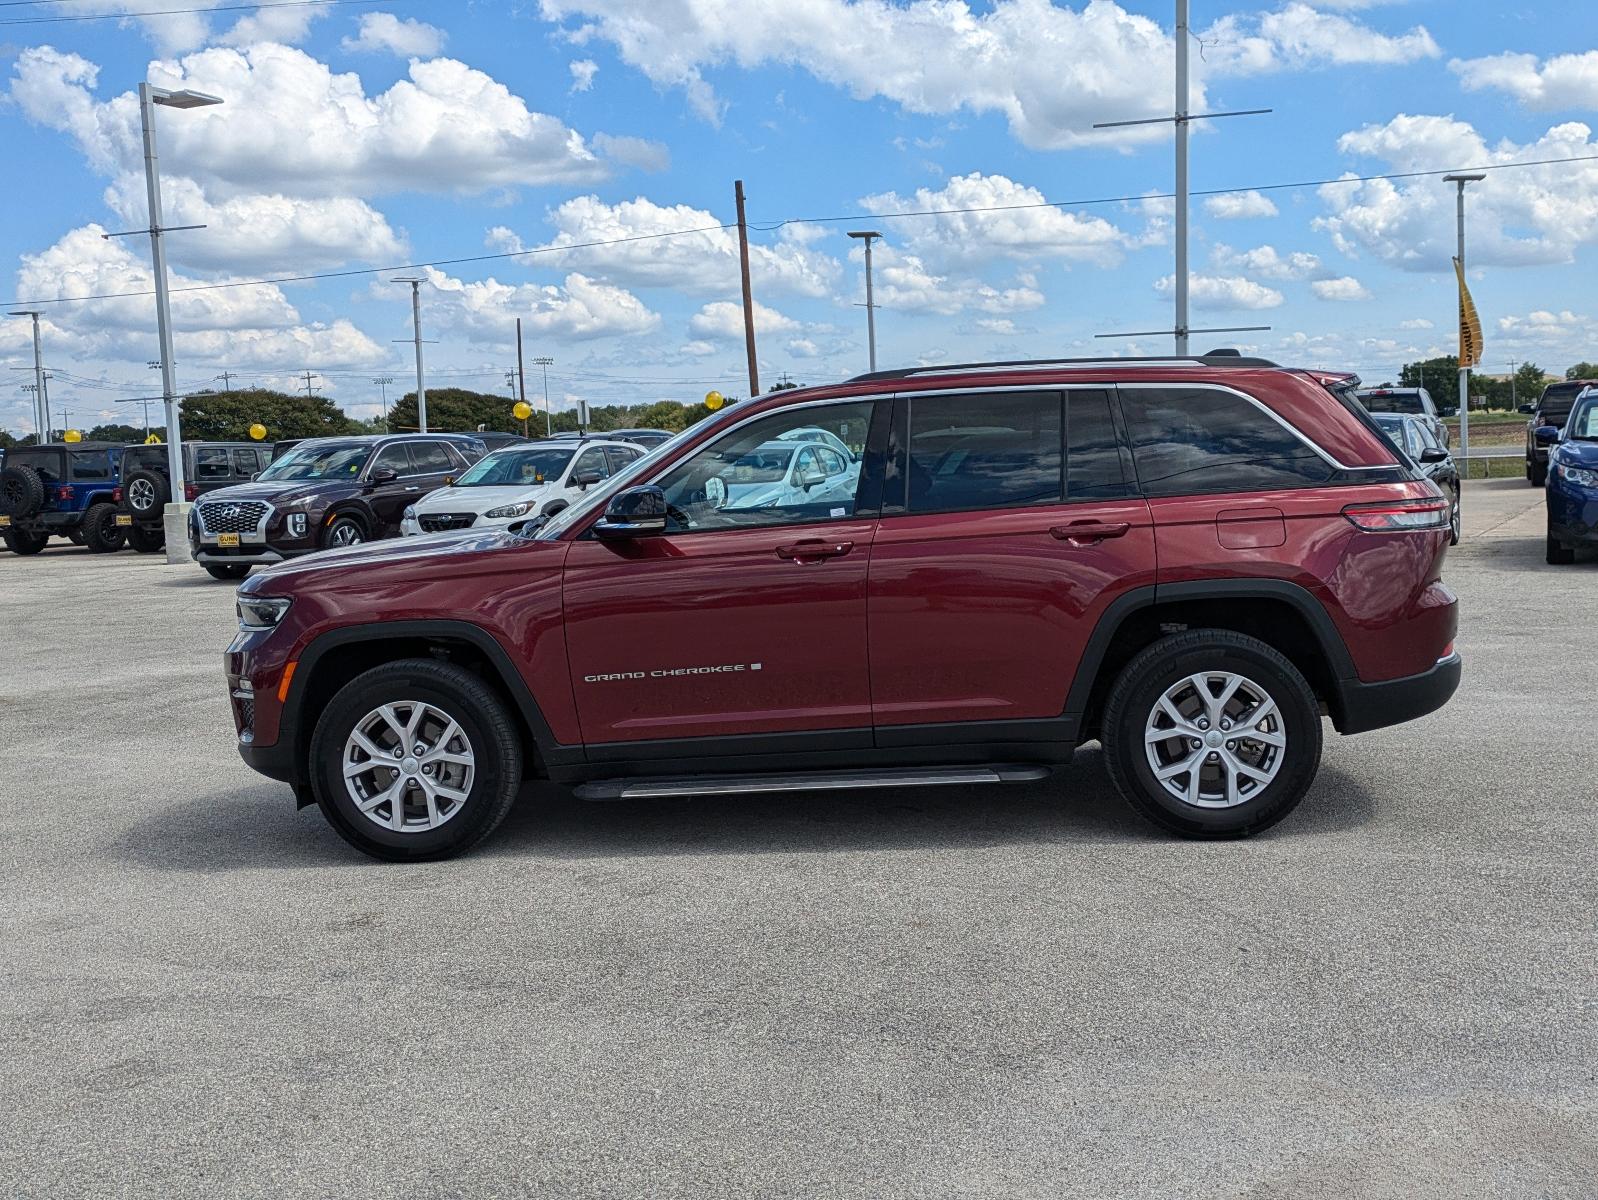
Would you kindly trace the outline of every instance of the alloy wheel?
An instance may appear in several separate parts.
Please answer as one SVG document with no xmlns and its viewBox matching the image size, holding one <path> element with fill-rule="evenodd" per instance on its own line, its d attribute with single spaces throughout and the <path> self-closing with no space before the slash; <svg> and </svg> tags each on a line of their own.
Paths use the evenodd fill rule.
<svg viewBox="0 0 1598 1200">
<path fill-rule="evenodd" d="M 359 544 L 364 540 L 360 531 L 352 522 L 343 522 L 334 529 L 330 538 L 330 545 L 334 547 L 349 546 Z"/>
<path fill-rule="evenodd" d="M 1223 670 L 1193 674 L 1173 684 L 1157 699 L 1146 721 L 1144 742 L 1148 764 L 1160 786 L 1181 802 L 1201 808 L 1231 808 L 1254 799 L 1276 778 L 1284 760 L 1288 743 L 1279 707 L 1264 688 L 1244 676 Z"/>
<path fill-rule="evenodd" d="M 154 485 L 147 479 L 141 477 L 133 479 L 129 484 L 127 493 L 128 501 L 131 507 L 140 512 L 147 512 L 154 506 L 157 498 Z"/>
<path fill-rule="evenodd" d="M 476 774 L 476 757 L 466 733 L 457 720 L 438 706 L 418 701 L 399 701 L 378 706 L 357 722 L 345 742 L 340 767 L 347 793 L 358 811 L 375 824 L 391 832 L 414 833 L 434 830 L 456 816 L 467 802 Z"/>
</svg>

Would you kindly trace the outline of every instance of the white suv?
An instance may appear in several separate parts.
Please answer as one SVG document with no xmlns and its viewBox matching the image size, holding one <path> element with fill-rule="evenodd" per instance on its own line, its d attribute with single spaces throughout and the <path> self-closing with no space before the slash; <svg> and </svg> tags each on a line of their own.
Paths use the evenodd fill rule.
<svg viewBox="0 0 1598 1200">
<path fill-rule="evenodd" d="M 622 441 L 582 438 L 515 443 L 495 450 L 458 476 L 450 485 L 433 491 L 404 511 L 400 533 L 407 536 L 466 529 L 503 528 L 540 516 L 554 515 L 587 490 L 646 453 L 641 447 Z"/>
</svg>

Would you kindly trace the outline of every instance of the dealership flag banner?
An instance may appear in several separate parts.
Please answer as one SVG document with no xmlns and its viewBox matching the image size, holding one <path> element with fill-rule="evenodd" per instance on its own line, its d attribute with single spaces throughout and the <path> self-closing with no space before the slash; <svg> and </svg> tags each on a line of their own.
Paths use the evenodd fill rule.
<svg viewBox="0 0 1598 1200">
<path fill-rule="evenodd" d="M 1456 257 L 1453 261 L 1458 281 L 1459 295 L 1459 367 L 1470 368 L 1479 365 L 1482 355 L 1482 331 L 1479 316 L 1467 286 L 1460 259 Z"/>
</svg>

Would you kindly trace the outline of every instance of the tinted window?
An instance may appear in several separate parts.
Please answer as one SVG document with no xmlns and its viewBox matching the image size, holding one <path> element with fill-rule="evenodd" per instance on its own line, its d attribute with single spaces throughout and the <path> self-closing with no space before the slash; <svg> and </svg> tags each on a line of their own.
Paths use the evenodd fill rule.
<svg viewBox="0 0 1598 1200">
<path fill-rule="evenodd" d="M 641 456 L 642 452 L 622 447 L 607 447 L 606 452 L 612 472 L 619 470 L 628 463 Z"/>
<path fill-rule="evenodd" d="M 1418 415 L 1424 413 L 1424 407 L 1419 393 L 1394 393 L 1378 394 L 1366 393 L 1362 397 L 1371 412 L 1390 412 Z"/>
<path fill-rule="evenodd" d="M 401 478 L 411 475 L 415 473 L 405 444 L 399 443 L 383 447 L 376 456 L 371 467 L 368 478 L 381 471 L 392 470 Z"/>
<path fill-rule="evenodd" d="M 982 393 L 912 398 L 909 402 L 909 431 L 906 473 L 910 513 L 1011 507 L 1060 502 L 1062 498 L 1062 401 L 1059 393 L 1029 392 L 1025 393 Z"/>
<path fill-rule="evenodd" d="M 94 481 L 111 479 L 112 473 L 108 455 L 102 451 L 79 451 L 70 453 L 71 478 L 75 481 Z"/>
<path fill-rule="evenodd" d="M 1581 381 L 1572 383 L 1554 384 L 1546 388 L 1539 402 L 1538 410 L 1546 419 L 1546 423 L 1559 424 L 1563 422 L 1570 412 L 1577 397 L 1587 385 Z"/>
<path fill-rule="evenodd" d="M 60 452 L 52 450 L 37 450 L 26 448 L 9 450 L 6 461 L 7 465 L 20 467 L 25 466 L 34 469 L 46 483 L 60 483 L 63 466 L 63 459 Z"/>
<path fill-rule="evenodd" d="M 1107 392 L 1072 391 L 1067 394 L 1068 413 L 1067 442 L 1067 500 L 1120 497 L 1132 491 L 1125 478 L 1120 448 Z"/>
<path fill-rule="evenodd" d="M 260 450 L 245 448 L 233 450 L 235 473 L 244 476 L 252 475 L 264 465 L 260 460 Z"/>
<path fill-rule="evenodd" d="M 597 447 L 585 451 L 579 456 L 573 468 L 573 475 L 588 473 L 597 473 L 601 479 L 608 478 L 611 472 L 603 448 Z"/>
<path fill-rule="evenodd" d="M 228 478 L 230 474 L 229 453 L 226 449 L 216 448 L 200 448 L 196 451 L 195 462 L 195 472 L 197 480 L 215 480 Z"/>
<path fill-rule="evenodd" d="M 1256 404 L 1238 395 L 1214 389 L 1186 388 L 1154 389 L 1122 388 L 1120 397 L 1132 444 L 1137 473 L 1145 494 L 1152 496 L 1251 491 L 1308 486 L 1325 482 L 1332 474 L 1333 466 Z"/>
<path fill-rule="evenodd" d="M 863 442 L 871 422 L 873 403 L 857 402 L 789 410 L 751 421 L 699 450 L 660 481 L 672 510 L 670 532 L 797 524 L 853 517 L 859 501 L 861 463 L 846 463 L 842 471 L 806 482 L 797 479 L 796 459 L 802 452 L 819 467 L 826 448 L 784 439 L 784 435 L 799 427 L 818 427 L 848 443 Z"/>
<path fill-rule="evenodd" d="M 419 474 L 446 474 L 456 469 L 456 462 L 444 445 L 437 442 L 416 442 L 410 444 L 411 457 Z"/>
</svg>

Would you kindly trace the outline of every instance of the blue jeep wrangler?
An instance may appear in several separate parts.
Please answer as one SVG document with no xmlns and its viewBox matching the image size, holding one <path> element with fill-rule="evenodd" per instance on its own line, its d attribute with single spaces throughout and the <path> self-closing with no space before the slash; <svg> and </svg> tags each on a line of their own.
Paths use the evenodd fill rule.
<svg viewBox="0 0 1598 1200">
<path fill-rule="evenodd" d="M 109 443 L 77 442 L 12 448 L 0 473 L 0 535 L 11 552 L 27 556 L 42 551 L 51 535 L 65 537 L 95 552 L 113 552 L 124 548 L 127 517 L 119 521 L 119 470 L 123 446 Z"/>
</svg>

